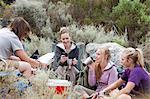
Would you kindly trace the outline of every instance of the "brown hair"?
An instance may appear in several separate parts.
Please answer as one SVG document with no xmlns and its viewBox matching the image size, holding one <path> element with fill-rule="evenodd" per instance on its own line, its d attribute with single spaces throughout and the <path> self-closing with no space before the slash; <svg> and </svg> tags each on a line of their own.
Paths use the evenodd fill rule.
<svg viewBox="0 0 150 99">
<path fill-rule="evenodd" d="M 108 48 L 101 48 L 99 49 L 100 53 L 104 56 L 100 59 L 102 60 L 98 60 L 100 61 L 96 63 L 95 61 L 95 68 L 96 80 L 99 80 L 102 74 L 101 66 L 102 66 L 104 62 L 108 62 L 110 59 L 111 58 L 110 51 Z"/>
<path fill-rule="evenodd" d="M 144 60 L 142 50 L 138 48 L 134 49 L 135 48 L 127 48 L 124 50 L 124 54 L 127 55 L 127 58 L 131 58 L 133 61 L 133 63 L 138 64 L 142 67 L 144 68 Z"/>
<path fill-rule="evenodd" d="M 20 39 L 21 39 L 26 36 L 31 32 L 31 29 L 29 24 L 24 18 L 20 17 L 16 17 L 13 22 L 11 22 L 10 26 L 9 26 L 12 32 L 13 31 L 19 38 Z"/>
</svg>

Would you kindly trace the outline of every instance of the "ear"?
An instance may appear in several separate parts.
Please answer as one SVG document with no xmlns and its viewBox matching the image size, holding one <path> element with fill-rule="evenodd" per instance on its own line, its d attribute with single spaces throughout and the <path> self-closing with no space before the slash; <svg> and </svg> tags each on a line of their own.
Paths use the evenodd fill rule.
<svg viewBox="0 0 150 99">
<path fill-rule="evenodd" d="M 130 63 L 132 63 L 134 61 L 130 58 L 129 58 L 126 60 Z"/>
<path fill-rule="evenodd" d="M 108 60 L 108 55 L 104 55 L 104 59 L 107 60 Z"/>
</svg>

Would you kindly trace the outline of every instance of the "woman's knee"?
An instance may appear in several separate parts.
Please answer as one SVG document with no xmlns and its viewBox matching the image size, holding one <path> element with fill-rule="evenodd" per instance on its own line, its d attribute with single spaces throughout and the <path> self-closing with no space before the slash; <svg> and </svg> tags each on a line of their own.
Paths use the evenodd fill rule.
<svg viewBox="0 0 150 99">
<path fill-rule="evenodd" d="M 123 94 L 119 96 L 118 95 L 117 99 L 132 99 L 130 95 L 124 94 Z"/>
<path fill-rule="evenodd" d="M 21 61 L 19 61 L 19 70 L 22 71 L 31 71 L 31 65 L 29 63 Z"/>
</svg>

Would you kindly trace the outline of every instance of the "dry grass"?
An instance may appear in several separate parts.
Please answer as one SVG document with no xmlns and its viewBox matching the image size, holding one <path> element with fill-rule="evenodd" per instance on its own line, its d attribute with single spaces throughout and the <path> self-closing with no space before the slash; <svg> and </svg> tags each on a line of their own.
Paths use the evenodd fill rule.
<svg viewBox="0 0 150 99">
<path fill-rule="evenodd" d="M 11 96 L 11 99 L 81 99 L 81 97 L 76 95 L 76 94 L 72 92 L 72 88 L 71 87 L 68 91 L 67 89 L 63 94 L 58 94 L 55 92 L 55 88 L 49 88 L 47 85 L 48 79 L 56 79 L 55 73 L 53 71 L 49 70 L 48 71 L 42 70 L 37 70 L 36 75 L 31 79 L 32 87 L 28 87 L 24 92 L 19 91 L 14 85 L 15 82 L 20 81 L 21 81 L 27 84 L 29 83 L 28 80 L 25 79 L 21 77 L 11 76 L 0 77 L 0 89 L 1 87 L 0 92 L 1 92 L 0 97 L 2 99 L 2 98 L 4 94 L 2 94 L 2 88 L 6 89 L 5 90 L 5 95 L 6 99 L 10 98 Z M 140 99 L 150 99 L 150 95 L 147 95 L 147 97 L 141 98 Z M 108 99 L 116 99 L 112 97 L 110 98 Z M 140 98 L 136 98 L 138 99 Z"/>
</svg>

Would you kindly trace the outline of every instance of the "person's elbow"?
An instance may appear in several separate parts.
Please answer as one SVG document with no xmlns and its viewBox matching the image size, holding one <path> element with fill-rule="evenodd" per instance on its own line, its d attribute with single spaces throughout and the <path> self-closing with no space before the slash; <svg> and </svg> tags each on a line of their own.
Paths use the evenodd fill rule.
<svg viewBox="0 0 150 99">
<path fill-rule="evenodd" d="M 127 88 L 126 93 L 126 94 L 130 94 L 131 90 L 128 90 Z"/>
<path fill-rule="evenodd" d="M 123 93 L 124 94 L 130 94 L 131 90 L 125 87 Z"/>
<path fill-rule="evenodd" d="M 136 85 L 132 82 L 128 82 L 125 88 L 122 89 L 122 93 L 124 93 L 129 94 L 131 91 L 135 86 Z"/>
</svg>

